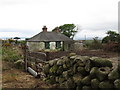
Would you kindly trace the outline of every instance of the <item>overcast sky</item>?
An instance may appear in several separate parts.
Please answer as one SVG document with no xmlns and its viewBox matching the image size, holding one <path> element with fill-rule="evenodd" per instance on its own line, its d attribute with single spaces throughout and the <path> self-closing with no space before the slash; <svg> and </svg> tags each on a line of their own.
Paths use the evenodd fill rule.
<svg viewBox="0 0 120 90">
<path fill-rule="evenodd" d="M 79 28 L 79 32 L 75 35 L 74 39 L 82 39 L 86 37 L 86 38 L 93 37 L 103 37 L 107 34 L 105 34 L 108 30 L 112 30 L 117 31 L 118 29 L 118 1 L 120 0 L 0 0 L 0 38 L 5 37 L 16 37 L 14 36 L 23 37 L 30 37 L 42 31 L 43 24 L 44 26 L 45 24 L 48 28 L 48 31 L 50 31 L 57 26 L 59 26 L 65 24 L 72 24 L 72 23 L 78 26 Z"/>
</svg>

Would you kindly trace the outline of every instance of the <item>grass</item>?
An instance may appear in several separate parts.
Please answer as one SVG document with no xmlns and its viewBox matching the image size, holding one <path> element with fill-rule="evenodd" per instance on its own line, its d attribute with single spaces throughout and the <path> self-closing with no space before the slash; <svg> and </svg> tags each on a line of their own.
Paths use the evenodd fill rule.
<svg viewBox="0 0 120 90">
<path fill-rule="evenodd" d="M 22 54 L 20 53 L 20 49 L 17 47 L 10 46 L 8 47 L 2 47 L 2 60 L 13 62 L 14 62 L 18 60 L 23 58 Z"/>
<path fill-rule="evenodd" d="M 102 45 L 101 40 L 96 40 L 98 39 L 94 40 L 86 40 L 84 44 L 85 47 L 89 49 L 102 49 Z"/>
</svg>

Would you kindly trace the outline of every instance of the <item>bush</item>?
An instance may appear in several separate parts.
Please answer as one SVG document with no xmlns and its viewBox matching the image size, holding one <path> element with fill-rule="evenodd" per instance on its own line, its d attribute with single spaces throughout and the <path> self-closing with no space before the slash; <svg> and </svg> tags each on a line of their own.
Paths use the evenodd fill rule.
<svg viewBox="0 0 120 90">
<path fill-rule="evenodd" d="M 24 60 L 16 60 L 18 61 L 14 62 L 15 67 L 19 69 L 24 69 Z"/>
<path fill-rule="evenodd" d="M 120 52 L 120 34 L 117 33 L 113 31 L 108 31 L 107 34 L 109 36 L 104 37 L 102 40 L 103 45 L 103 49 L 107 51 L 112 51 L 116 52 L 116 51 Z"/>
<path fill-rule="evenodd" d="M 10 61 L 14 62 L 22 58 L 23 58 L 21 54 L 18 52 L 20 52 L 17 48 L 13 48 L 12 46 L 10 47 L 2 47 L 2 60 Z"/>
<path fill-rule="evenodd" d="M 90 49 L 102 49 L 102 44 L 100 40 L 98 40 L 98 37 L 94 37 L 96 38 L 93 38 L 93 40 L 85 43 L 85 46 Z"/>
<path fill-rule="evenodd" d="M 11 45 L 10 43 L 4 43 L 3 46 L 8 47 L 12 46 Z"/>
<path fill-rule="evenodd" d="M 111 43 L 103 44 L 103 50 L 107 51 L 111 51 L 116 52 L 119 50 L 119 46 L 118 43 L 112 42 Z"/>
</svg>

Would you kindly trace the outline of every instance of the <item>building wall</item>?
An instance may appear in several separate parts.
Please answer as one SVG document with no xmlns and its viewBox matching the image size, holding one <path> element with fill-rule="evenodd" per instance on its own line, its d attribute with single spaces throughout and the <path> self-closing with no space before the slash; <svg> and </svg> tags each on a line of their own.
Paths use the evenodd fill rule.
<svg viewBox="0 0 120 90">
<path fill-rule="evenodd" d="M 56 43 L 54 42 L 50 42 L 50 49 L 54 50 L 56 47 Z"/>
<path fill-rule="evenodd" d="M 79 50 L 83 50 L 84 46 L 83 48 L 83 43 L 79 42 L 75 42 L 74 45 L 74 49 L 75 51 Z"/>
<path fill-rule="evenodd" d="M 44 42 L 27 42 L 28 49 L 31 51 L 37 51 L 44 50 L 45 49 L 45 45 Z"/>
<path fill-rule="evenodd" d="M 62 50 L 66 51 L 70 51 L 74 50 L 74 42 L 66 42 L 62 43 L 64 44 L 64 49 Z"/>
<path fill-rule="evenodd" d="M 27 42 L 28 49 L 31 51 L 38 51 L 45 50 L 45 43 L 43 42 Z M 50 50 L 56 50 L 56 42 L 50 42 Z M 61 48 L 63 46 L 61 41 Z"/>
</svg>

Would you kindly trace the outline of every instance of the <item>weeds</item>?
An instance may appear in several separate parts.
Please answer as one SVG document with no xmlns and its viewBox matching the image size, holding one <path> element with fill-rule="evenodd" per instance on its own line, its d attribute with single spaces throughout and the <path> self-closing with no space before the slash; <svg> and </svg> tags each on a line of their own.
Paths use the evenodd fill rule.
<svg viewBox="0 0 120 90">
<path fill-rule="evenodd" d="M 96 38 L 93 38 L 93 40 L 90 40 L 84 43 L 86 44 L 84 46 L 90 49 L 102 49 L 102 44 L 100 40 L 98 40 L 98 37 L 94 37 Z"/>
<path fill-rule="evenodd" d="M 11 46 L 9 47 L 2 47 L 2 60 L 13 62 L 17 61 L 18 60 L 23 58 L 21 54 L 18 52 L 20 52 L 18 48 L 16 47 Z"/>
</svg>

